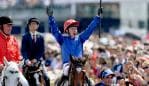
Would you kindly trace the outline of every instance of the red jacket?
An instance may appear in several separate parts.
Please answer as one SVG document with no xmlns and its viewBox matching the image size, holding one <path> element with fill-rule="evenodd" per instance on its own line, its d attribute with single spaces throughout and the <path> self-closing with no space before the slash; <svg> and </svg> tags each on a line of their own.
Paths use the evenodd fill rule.
<svg viewBox="0 0 149 86">
<path fill-rule="evenodd" d="M 6 38 L 1 32 L 0 35 L 0 64 L 3 64 L 3 57 L 5 56 L 8 61 L 13 61 L 18 62 L 19 61 L 21 56 L 19 46 L 17 41 L 15 37 L 13 36 L 9 36 Z"/>
</svg>

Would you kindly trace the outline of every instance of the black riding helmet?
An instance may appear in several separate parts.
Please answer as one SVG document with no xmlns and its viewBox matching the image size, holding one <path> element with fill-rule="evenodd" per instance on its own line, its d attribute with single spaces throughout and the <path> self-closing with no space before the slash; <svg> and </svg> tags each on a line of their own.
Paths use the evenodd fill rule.
<svg viewBox="0 0 149 86">
<path fill-rule="evenodd" d="M 1 16 L 0 19 L 0 25 L 7 24 L 12 24 L 13 23 L 11 19 L 9 17 L 5 16 Z"/>
<path fill-rule="evenodd" d="M 27 23 L 27 25 L 25 31 L 25 32 L 29 32 L 29 26 L 31 23 L 32 22 L 36 22 L 39 26 L 40 22 L 37 18 L 30 18 Z"/>
<path fill-rule="evenodd" d="M 40 23 L 38 19 L 36 18 L 30 18 L 28 21 L 28 25 L 32 22 L 36 22 L 38 25 Z"/>
</svg>

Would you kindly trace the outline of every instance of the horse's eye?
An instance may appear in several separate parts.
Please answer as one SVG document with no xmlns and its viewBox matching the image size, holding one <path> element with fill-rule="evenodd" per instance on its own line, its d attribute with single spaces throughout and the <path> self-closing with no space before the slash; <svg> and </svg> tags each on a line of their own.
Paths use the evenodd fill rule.
<svg viewBox="0 0 149 86">
<path fill-rule="evenodd" d="M 12 75 L 14 73 L 18 73 L 18 71 L 14 71 L 11 70 L 9 71 Z"/>
<path fill-rule="evenodd" d="M 18 73 L 18 71 L 15 71 L 15 73 Z"/>
<path fill-rule="evenodd" d="M 13 74 L 14 72 L 15 71 L 10 71 L 12 70 L 8 71 Z"/>
</svg>

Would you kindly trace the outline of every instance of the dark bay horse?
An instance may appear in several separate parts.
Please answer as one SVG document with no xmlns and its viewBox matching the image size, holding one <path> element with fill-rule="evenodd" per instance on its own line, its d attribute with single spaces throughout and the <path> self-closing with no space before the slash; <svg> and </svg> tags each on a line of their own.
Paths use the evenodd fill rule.
<svg viewBox="0 0 149 86">
<path fill-rule="evenodd" d="M 88 83 L 89 81 L 84 70 L 84 68 L 83 68 L 87 59 L 88 58 L 83 57 L 81 58 L 77 58 L 70 56 L 70 65 L 69 63 L 70 67 L 69 65 L 68 77 L 66 77 L 66 75 L 64 80 L 58 80 L 60 79 L 56 80 L 55 85 L 56 86 L 92 86 Z M 61 82 L 61 84 L 60 85 L 57 83 Z"/>
<path fill-rule="evenodd" d="M 68 77 L 69 75 L 69 83 L 68 81 L 69 86 L 88 86 L 86 79 L 87 78 L 84 70 L 83 67 L 84 66 L 87 59 L 83 57 L 84 58 L 78 58 L 70 57 L 71 61 L 70 66 L 69 73 Z"/>
<path fill-rule="evenodd" d="M 34 63 L 30 66 L 25 65 L 24 70 L 24 74 L 27 79 L 29 83 L 29 86 L 45 86 L 45 82 L 43 77 L 43 73 L 41 72 L 43 72 L 41 68 L 41 61 Z"/>
</svg>

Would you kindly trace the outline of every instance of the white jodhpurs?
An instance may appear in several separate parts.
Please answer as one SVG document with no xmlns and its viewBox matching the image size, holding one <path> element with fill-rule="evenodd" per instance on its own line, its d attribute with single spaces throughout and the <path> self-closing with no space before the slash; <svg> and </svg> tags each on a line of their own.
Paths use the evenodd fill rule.
<svg viewBox="0 0 149 86">
<path fill-rule="evenodd" d="M 69 63 L 65 63 L 64 65 L 63 63 L 63 72 L 64 76 L 68 76 L 68 73 L 70 65 Z"/>
</svg>

